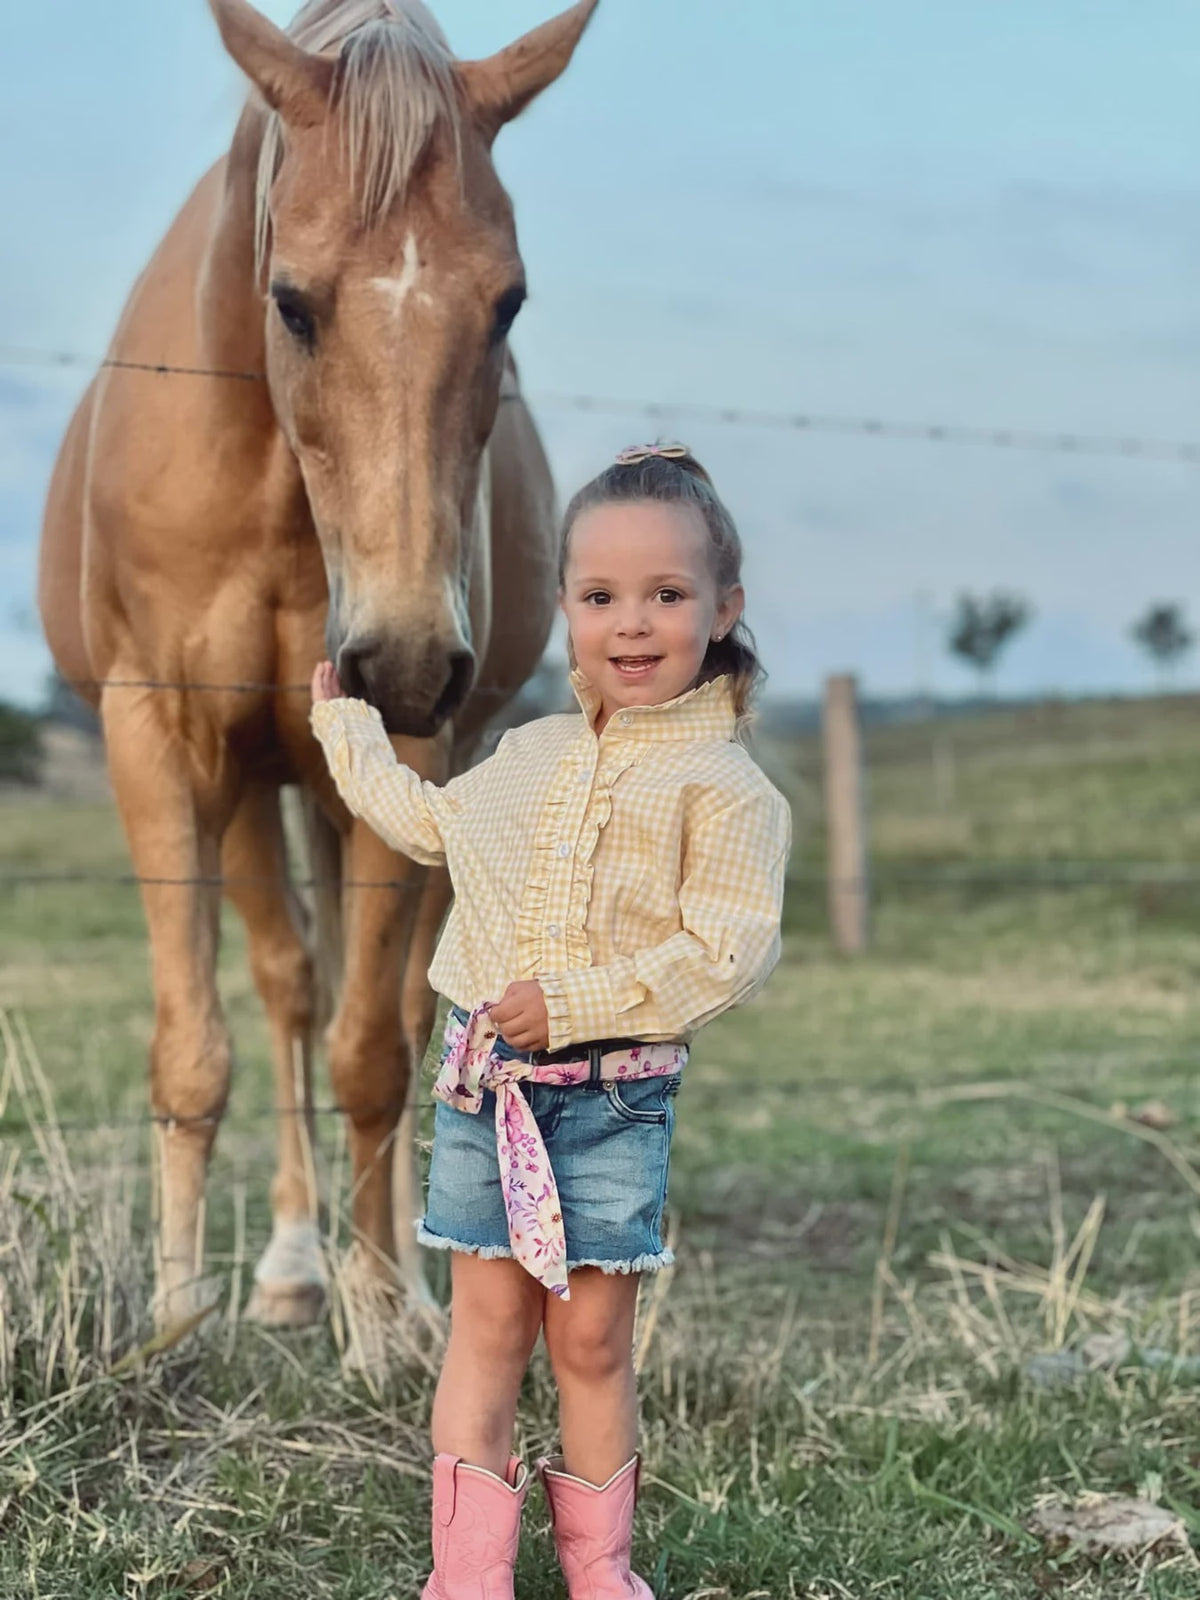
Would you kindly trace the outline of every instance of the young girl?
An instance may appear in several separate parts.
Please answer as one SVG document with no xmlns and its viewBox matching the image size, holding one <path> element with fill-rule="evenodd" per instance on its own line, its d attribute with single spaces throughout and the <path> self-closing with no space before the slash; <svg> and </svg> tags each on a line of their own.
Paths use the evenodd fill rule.
<svg viewBox="0 0 1200 1600">
<path fill-rule="evenodd" d="M 761 671 L 742 618 L 741 549 L 734 523 L 703 468 L 682 445 L 629 449 L 573 498 L 565 518 L 559 579 L 581 714 L 552 716 L 506 733 L 492 757 L 440 789 L 398 764 L 376 710 L 342 695 L 330 662 L 314 673 L 312 722 L 345 802 L 393 847 L 424 863 L 447 862 L 457 895 L 429 974 L 432 985 L 450 1000 L 422 1243 L 453 1252 L 451 1334 L 433 1409 L 433 1569 L 423 1600 L 509 1600 L 528 1471 L 510 1454 L 519 1389 L 538 1334 L 543 1333 L 559 1394 L 562 1455 L 538 1462 L 571 1600 L 649 1600 L 651 1589 L 628 1566 L 638 1470 L 633 1332 L 639 1277 L 671 1263 L 660 1236 L 675 1100 L 691 1037 L 702 1024 L 754 994 L 775 965 L 790 822 L 788 807 L 735 737 Z"/>
</svg>

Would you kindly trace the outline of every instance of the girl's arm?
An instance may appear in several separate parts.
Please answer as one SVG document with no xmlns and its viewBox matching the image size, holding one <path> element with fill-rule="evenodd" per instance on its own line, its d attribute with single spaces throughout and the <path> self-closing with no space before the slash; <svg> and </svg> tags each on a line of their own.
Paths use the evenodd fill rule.
<svg viewBox="0 0 1200 1600">
<path fill-rule="evenodd" d="M 549 1049 L 604 1037 L 677 1037 L 692 1031 L 727 1009 L 752 997 L 778 963 L 784 878 L 791 837 L 790 812 L 778 792 L 767 789 L 734 802 L 700 826 L 689 840 L 679 894 L 682 929 L 664 942 L 603 965 L 539 977 L 550 1020 Z"/>
<path fill-rule="evenodd" d="M 340 795 L 352 813 L 365 821 L 390 847 L 425 865 L 440 865 L 445 859 L 445 847 L 436 811 L 443 792 L 397 761 L 378 710 L 357 699 L 337 698 L 314 702 L 310 718 L 313 731 L 322 746 Z"/>
</svg>

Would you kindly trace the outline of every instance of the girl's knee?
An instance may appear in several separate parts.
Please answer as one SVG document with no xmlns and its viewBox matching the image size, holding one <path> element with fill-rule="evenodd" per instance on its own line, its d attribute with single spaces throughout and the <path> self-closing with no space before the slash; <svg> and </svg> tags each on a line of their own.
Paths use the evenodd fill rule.
<svg viewBox="0 0 1200 1600">
<path fill-rule="evenodd" d="M 607 1386 L 632 1371 L 632 1349 L 628 1344 L 597 1340 L 569 1345 L 554 1352 L 552 1362 L 558 1383 L 569 1382 L 577 1386 L 588 1385 Z"/>
<path fill-rule="evenodd" d="M 560 1323 L 552 1332 L 548 1329 L 547 1342 L 553 1368 L 558 1378 L 583 1383 L 608 1383 L 631 1369 L 633 1360 L 632 1331 L 624 1317 L 614 1319 L 601 1313 L 571 1319 L 569 1323 Z"/>
</svg>

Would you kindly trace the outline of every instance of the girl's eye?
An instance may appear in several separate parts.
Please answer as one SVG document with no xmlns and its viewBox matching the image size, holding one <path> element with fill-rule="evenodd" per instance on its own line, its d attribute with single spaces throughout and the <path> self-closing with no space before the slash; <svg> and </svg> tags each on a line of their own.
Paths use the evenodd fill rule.
<svg viewBox="0 0 1200 1600">
<path fill-rule="evenodd" d="M 664 588 L 658 592 L 658 598 L 664 603 L 670 605 L 676 604 L 684 598 L 681 592 L 676 589 L 670 588 Z"/>
<path fill-rule="evenodd" d="M 592 591 L 584 596 L 585 604 L 600 606 L 607 605 L 612 597 L 605 591 Z"/>
</svg>

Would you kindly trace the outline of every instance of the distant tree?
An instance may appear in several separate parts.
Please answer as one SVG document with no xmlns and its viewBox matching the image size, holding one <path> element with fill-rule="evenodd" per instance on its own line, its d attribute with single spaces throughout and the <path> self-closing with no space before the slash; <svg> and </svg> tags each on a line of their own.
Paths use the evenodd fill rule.
<svg viewBox="0 0 1200 1600">
<path fill-rule="evenodd" d="M 100 720 L 94 709 L 78 695 L 55 667 L 46 679 L 41 715 L 46 721 L 70 727 L 91 734 L 100 735 Z"/>
<path fill-rule="evenodd" d="M 994 671 L 1000 655 L 1007 644 L 1031 620 L 1032 608 L 1022 596 L 997 590 L 989 595 L 960 594 L 949 628 L 947 642 L 949 650 L 971 665 L 990 688 L 994 682 Z"/>
<path fill-rule="evenodd" d="M 1157 603 L 1150 606 L 1145 613 L 1131 628 L 1131 636 L 1153 661 L 1160 686 L 1164 686 L 1168 674 L 1193 647 L 1196 638 L 1186 624 L 1182 605 L 1175 603 Z"/>
<path fill-rule="evenodd" d="M 0 701 L 0 782 L 28 784 L 35 783 L 39 777 L 41 758 L 41 744 L 37 720 L 29 713 Z"/>
</svg>

